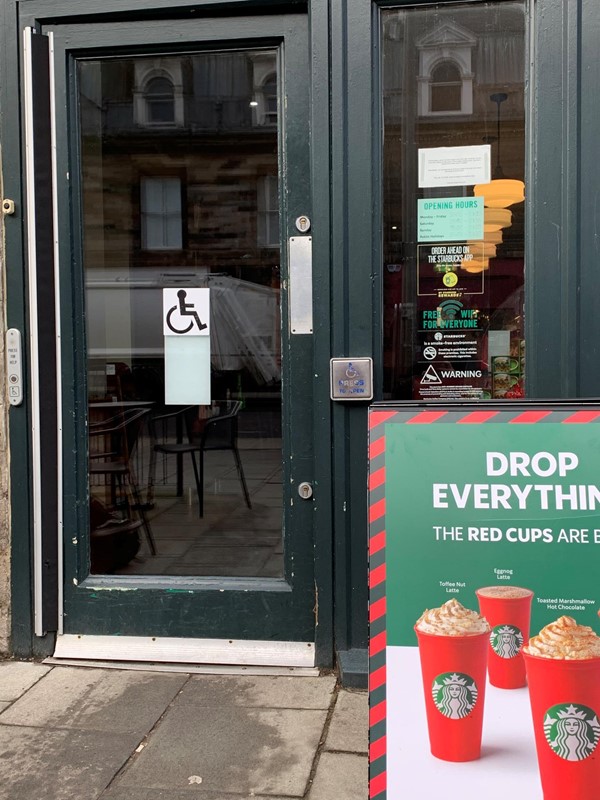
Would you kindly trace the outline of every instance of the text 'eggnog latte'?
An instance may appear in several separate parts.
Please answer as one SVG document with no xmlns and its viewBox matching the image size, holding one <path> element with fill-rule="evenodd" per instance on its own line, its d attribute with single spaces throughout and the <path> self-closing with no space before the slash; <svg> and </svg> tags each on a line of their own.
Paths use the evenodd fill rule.
<svg viewBox="0 0 600 800">
<path fill-rule="evenodd" d="M 590 626 L 580 625 L 573 617 L 563 616 L 544 627 L 523 650 L 527 671 L 539 767 L 545 800 L 597 800 L 600 784 L 600 752 L 597 748 L 600 737 L 600 638 Z"/>
<path fill-rule="evenodd" d="M 426 610 L 415 624 L 415 630 L 418 640 L 431 753 L 438 758 L 449 761 L 469 761 L 480 757 L 487 660 L 487 651 L 490 628 L 486 620 L 475 611 L 465 608 L 454 598 L 438 608 Z"/>
</svg>

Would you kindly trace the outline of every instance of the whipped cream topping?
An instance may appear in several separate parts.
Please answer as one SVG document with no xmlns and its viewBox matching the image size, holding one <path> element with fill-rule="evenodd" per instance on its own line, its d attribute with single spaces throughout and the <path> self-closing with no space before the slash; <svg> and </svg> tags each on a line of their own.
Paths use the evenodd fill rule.
<svg viewBox="0 0 600 800">
<path fill-rule="evenodd" d="M 574 618 L 567 616 L 563 616 L 544 627 L 537 636 L 531 638 L 528 645 L 524 648 L 524 652 L 534 656 L 553 659 L 575 660 L 579 659 L 600 658 L 600 638 L 591 627 L 577 624 Z"/>
<path fill-rule="evenodd" d="M 486 619 L 475 611 L 466 608 L 454 598 L 437 608 L 426 610 L 415 624 L 418 630 L 428 634 L 444 636 L 469 636 L 489 632 L 490 627 Z"/>
</svg>

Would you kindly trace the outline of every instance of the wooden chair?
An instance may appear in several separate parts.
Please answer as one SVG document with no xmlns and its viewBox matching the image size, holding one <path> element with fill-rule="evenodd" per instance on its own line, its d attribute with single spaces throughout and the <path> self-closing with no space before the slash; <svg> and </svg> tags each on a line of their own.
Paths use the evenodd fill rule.
<svg viewBox="0 0 600 800">
<path fill-rule="evenodd" d="M 108 419 L 90 423 L 89 428 L 90 445 L 89 464 L 90 479 L 95 476 L 103 476 L 109 479 L 111 504 L 114 509 L 122 508 L 127 518 L 132 518 L 132 512 L 136 513 L 141 521 L 152 555 L 156 555 L 156 547 L 132 466 L 132 455 L 149 412 L 147 408 L 132 407 L 120 410 Z"/>
</svg>

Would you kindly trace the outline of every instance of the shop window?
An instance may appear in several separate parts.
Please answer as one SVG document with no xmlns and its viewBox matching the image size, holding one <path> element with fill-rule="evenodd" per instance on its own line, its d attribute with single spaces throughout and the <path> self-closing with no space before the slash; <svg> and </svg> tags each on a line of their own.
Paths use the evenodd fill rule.
<svg viewBox="0 0 600 800">
<path fill-rule="evenodd" d="M 259 179 L 257 200 L 258 204 L 257 224 L 258 226 L 258 245 L 265 247 L 279 247 L 280 243 L 279 238 L 279 214 L 278 181 L 277 176 L 268 175 Z"/>
<path fill-rule="evenodd" d="M 182 219 L 181 182 L 179 178 L 169 177 L 146 177 L 141 179 L 140 194 L 141 229 L 141 245 L 143 250 L 176 250 L 182 248 Z"/>
<path fill-rule="evenodd" d="M 447 400 L 516 400 L 526 394 L 526 361 L 524 331 L 525 273 L 525 224 L 524 201 L 525 157 L 525 2 L 475 4 L 471 2 L 388 10 L 383 11 L 383 69 L 382 82 L 384 117 L 383 194 L 383 391 L 385 399 L 430 401 Z M 420 86 L 419 102 L 415 105 L 411 87 Z"/>
</svg>

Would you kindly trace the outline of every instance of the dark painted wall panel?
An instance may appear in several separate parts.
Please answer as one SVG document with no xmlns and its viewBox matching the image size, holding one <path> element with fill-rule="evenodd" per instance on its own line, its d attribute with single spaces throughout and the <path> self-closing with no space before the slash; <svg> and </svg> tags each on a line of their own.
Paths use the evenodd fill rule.
<svg viewBox="0 0 600 800">
<path fill-rule="evenodd" d="M 600 10 L 597 0 L 584 0 L 581 4 L 580 53 L 579 61 L 580 85 L 579 89 L 581 109 L 580 113 L 581 127 L 580 139 L 581 165 L 580 173 L 581 181 L 580 201 L 575 210 L 579 215 L 580 256 L 581 260 L 580 275 L 581 283 L 579 295 L 580 322 L 580 335 L 578 351 L 580 355 L 579 378 L 580 395 L 600 397 L 600 159 L 598 155 L 599 146 L 600 110 L 598 99 L 598 88 L 600 84 L 600 61 L 598 54 L 600 39 Z"/>
</svg>

